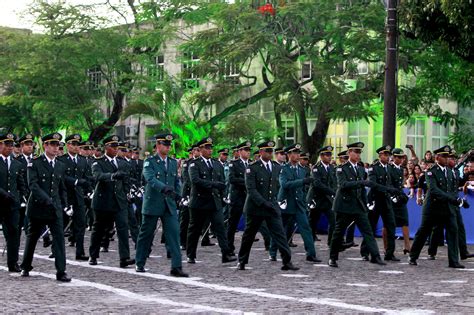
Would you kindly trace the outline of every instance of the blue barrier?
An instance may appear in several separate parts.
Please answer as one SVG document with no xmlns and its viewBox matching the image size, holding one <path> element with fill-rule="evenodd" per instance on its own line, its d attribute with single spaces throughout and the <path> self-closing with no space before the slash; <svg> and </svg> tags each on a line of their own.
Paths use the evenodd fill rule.
<svg viewBox="0 0 474 315">
<path fill-rule="evenodd" d="M 471 207 L 467 209 L 462 208 L 461 211 L 466 231 L 467 244 L 474 244 L 474 191 L 469 191 L 466 197 Z M 410 198 L 407 204 L 409 219 L 410 238 L 411 236 L 413 238 L 421 223 L 422 207 L 416 204 L 415 198 Z M 328 223 L 326 217 L 322 215 L 317 227 L 318 231 L 325 231 L 327 234 L 327 229 Z M 377 236 L 381 236 L 383 223 L 380 218 L 377 226 L 376 233 Z M 244 218 L 242 217 L 237 228 L 241 231 L 245 228 L 245 223 Z M 401 228 L 397 228 L 396 233 L 397 236 L 402 236 Z M 360 231 L 356 228 L 355 235 L 360 236 Z M 407 188 L 404 193 L 409 193 Z"/>
</svg>

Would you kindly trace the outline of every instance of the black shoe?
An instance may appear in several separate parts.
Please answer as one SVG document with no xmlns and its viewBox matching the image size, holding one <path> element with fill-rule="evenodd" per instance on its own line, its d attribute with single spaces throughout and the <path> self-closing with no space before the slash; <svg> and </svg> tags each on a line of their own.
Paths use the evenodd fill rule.
<svg viewBox="0 0 474 315">
<path fill-rule="evenodd" d="M 49 237 L 47 238 L 43 238 L 43 247 L 46 248 L 52 245 L 52 242 L 50 238 Z"/>
<path fill-rule="evenodd" d="M 375 264 L 382 265 L 386 265 L 385 261 L 384 263 L 380 256 L 376 256 L 378 257 L 373 257 L 370 262 Z"/>
<path fill-rule="evenodd" d="M 90 257 L 89 260 L 89 265 L 97 265 L 97 259 L 95 258 Z"/>
<path fill-rule="evenodd" d="M 14 264 L 16 265 L 13 265 L 9 267 L 8 266 L 8 271 L 11 272 L 21 272 L 21 269 L 19 265 L 18 264 Z"/>
<path fill-rule="evenodd" d="M 369 261 L 369 256 L 362 256 L 362 260 L 365 261 Z"/>
<path fill-rule="evenodd" d="M 213 243 L 209 242 L 211 241 L 207 241 L 205 242 L 201 242 L 201 246 L 203 247 L 210 246 L 214 246 L 217 244 Z"/>
<path fill-rule="evenodd" d="M 146 272 L 145 268 L 143 266 L 139 267 L 140 266 L 135 266 L 135 271 L 138 272 L 142 273 Z"/>
<path fill-rule="evenodd" d="M 393 255 L 389 256 L 385 256 L 384 259 L 385 261 L 400 262 L 400 259 L 399 259 Z"/>
<path fill-rule="evenodd" d="M 277 261 L 277 260 L 276 256 L 269 256 L 269 261 Z"/>
<path fill-rule="evenodd" d="M 56 280 L 62 282 L 71 282 L 71 278 L 68 277 L 66 273 L 60 273 L 62 274 L 57 274 L 56 276 Z"/>
<path fill-rule="evenodd" d="M 187 263 L 191 264 L 195 264 L 196 262 L 195 258 L 189 258 L 188 256 L 187 261 Z"/>
<path fill-rule="evenodd" d="M 428 260 L 436 260 L 436 256 L 434 255 L 429 255 L 427 259 Z"/>
<path fill-rule="evenodd" d="M 473 258 L 474 256 L 474 254 L 467 253 L 466 255 L 461 255 L 461 260 L 465 260 L 469 258 Z"/>
<path fill-rule="evenodd" d="M 410 250 L 407 249 L 403 249 L 404 256 L 405 255 L 410 253 Z"/>
<path fill-rule="evenodd" d="M 260 239 L 256 238 L 255 237 L 254 242 L 258 242 L 259 240 Z"/>
<path fill-rule="evenodd" d="M 181 267 L 177 268 L 172 268 L 170 272 L 171 275 L 177 277 L 189 277 L 189 275 L 187 273 L 183 272 Z"/>
<path fill-rule="evenodd" d="M 185 251 L 186 250 L 186 246 L 181 245 L 180 248 L 181 250 Z"/>
<path fill-rule="evenodd" d="M 346 242 L 348 243 L 343 243 L 342 246 L 343 250 L 353 247 L 354 247 L 355 243 L 353 242 Z"/>
<path fill-rule="evenodd" d="M 288 247 L 297 247 L 298 245 L 292 242 L 291 241 L 288 245 L 290 246 Z"/>
<path fill-rule="evenodd" d="M 416 266 L 418 265 L 416 259 L 410 258 L 408 260 L 409 265 Z"/>
<path fill-rule="evenodd" d="M 291 270 L 292 271 L 296 271 L 300 269 L 301 268 L 294 266 L 291 262 L 287 262 L 289 263 L 283 265 L 281 268 L 281 270 L 287 271 Z"/>
<path fill-rule="evenodd" d="M 52 253 L 47 257 L 51 259 L 55 258 L 55 257 L 54 253 Z"/>
<path fill-rule="evenodd" d="M 320 241 L 322 240 L 318 238 L 316 234 L 313 238 L 314 241 Z"/>
<path fill-rule="evenodd" d="M 69 242 L 68 245 L 70 247 L 75 247 L 75 242 Z"/>
<path fill-rule="evenodd" d="M 120 260 L 120 268 L 126 268 L 127 266 L 134 265 L 135 263 L 135 259 L 124 259 Z"/>
<path fill-rule="evenodd" d="M 108 252 L 108 248 L 104 247 L 101 247 L 100 252 L 107 253 Z"/>
<path fill-rule="evenodd" d="M 79 255 L 81 256 L 76 256 L 76 257 L 75 259 L 79 261 L 88 261 L 89 259 L 89 257 L 84 255 Z"/>
<path fill-rule="evenodd" d="M 237 258 L 235 256 L 231 256 L 227 254 L 228 255 L 223 255 L 222 258 L 222 263 L 227 263 L 237 261 Z"/>
<path fill-rule="evenodd" d="M 20 273 L 21 277 L 29 277 L 29 271 L 25 270 L 21 270 L 21 275 Z"/>
<path fill-rule="evenodd" d="M 238 270 L 245 270 L 245 264 L 240 262 L 239 264 L 238 262 L 237 269 Z"/>
<path fill-rule="evenodd" d="M 229 252 L 229 256 L 236 256 L 235 252 L 233 250 L 230 254 Z"/>
<path fill-rule="evenodd" d="M 171 254 L 168 250 L 167 252 L 166 256 L 167 254 L 167 259 L 171 259 Z"/>
<path fill-rule="evenodd" d="M 330 259 L 328 263 L 329 266 L 332 267 L 333 267 L 337 268 L 338 266 L 337 261 L 334 259 Z"/>
<path fill-rule="evenodd" d="M 459 262 L 454 262 L 456 263 L 450 263 L 449 266 L 451 268 L 464 269 L 465 267 L 465 266 L 460 264 Z"/>
<path fill-rule="evenodd" d="M 318 263 L 323 262 L 315 256 L 307 256 L 306 259 L 306 261 Z"/>
</svg>

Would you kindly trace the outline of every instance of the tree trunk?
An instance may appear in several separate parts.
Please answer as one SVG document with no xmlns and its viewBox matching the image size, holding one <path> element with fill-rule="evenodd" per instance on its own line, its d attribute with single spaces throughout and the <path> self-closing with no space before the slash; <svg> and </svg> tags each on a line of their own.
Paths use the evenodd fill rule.
<svg viewBox="0 0 474 315">
<path fill-rule="evenodd" d="M 327 105 L 322 105 L 322 106 L 318 114 L 317 121 L 314 129 L 311 134 L 308 141 L 309 145 L 308 147 L 309 149 L 308 151 L 310 154 L 311 161 L 315 162 L 317 159 L 317 150 L 324 145 L 330 123 L 330 118 L 329 120 L 328 114 L 330 110 Z"/>
<path fill-rule="evenodd" d="M 113 106 L 112 111 L 109 117 L 101 124 L 92 130 L 89 137 L 89 140 L 96 143 L 97 142 L 105 137 L 115 125 L 119 120 L 123 111 L 125 98 L 125 94 L 119 90 L 114 94 L 113 102 Z"/>
</svg>

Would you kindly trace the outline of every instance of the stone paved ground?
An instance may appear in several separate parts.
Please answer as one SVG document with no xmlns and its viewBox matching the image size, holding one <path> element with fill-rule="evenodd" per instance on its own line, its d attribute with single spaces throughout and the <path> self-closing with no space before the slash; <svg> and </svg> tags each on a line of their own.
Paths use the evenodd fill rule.
<svg viewBox="0 0 474 315">
<path fill-rule="evenodd" d="M 468 269 L 458 270 L 447 268 L 446 248 L 440 248 L 437 261 L 427 261 L 422 258 L 427 256 L 424 251 L 417 267 L 409 266 L 400 251 L 402 243 L 397 240 L 398 256 L 403 259 L 401 263 L 390 263 L 383 268 L 360 260 L 358 248 L 353 248 L 341 254 L 338 270 L 327 266 L 328 249 L 324 241 L 316 243 L 319 256 L 325 263 L 315 265 L 306 262 L 301 238 L 297 235 L 294 240 L 298 245 L 293 251 L 293 262 L 302 269 L 296 272 L 285 272 L 280 270 L 281 262 L 269 262 L 262 241 L 254 243 L 248 271 L 237 271 L 234 264 L 221 264 L 218 247 L 199 247 L 197 265 L 184 264 L 184 270 L 190 273 L 191 278 L 179 279 L 169 276 L 169 265 L 163 245 L 156 244 L 146 267 L 150 270 L 144 274 L 137 274 L 133 268 L 118 269 L 118 255 L 115 242 L 110 243 L 112 251 L 101 255 L 98 266 L 90 266 L 85 262 L 75 262 L 73 248 L 67 247 L 68 273 L 74 280 L 68 284 L 61 284 L 55 281 L 54 263 L 48 257 L 50 249 L 44 249 L 40 241 L 37 248 L 37 256 L 34 261 L 34 271 L 28 279 L 6 272 L 6 257 L 0 257 L 0 313 L 76 313 L 80 312 L 109 313 L 245 313 L 391 313 L 422 314 L 429 313 L 474 313 L 474 260 L 463 262 Z M 0 238 L 0 249 L 4 244 L 3 234 Z M 241 233 L 238 233 L 237 242 L 239 248 Z M 88 246 L 90 235 L 88 231 L 86 242 Z"/>
</svg>

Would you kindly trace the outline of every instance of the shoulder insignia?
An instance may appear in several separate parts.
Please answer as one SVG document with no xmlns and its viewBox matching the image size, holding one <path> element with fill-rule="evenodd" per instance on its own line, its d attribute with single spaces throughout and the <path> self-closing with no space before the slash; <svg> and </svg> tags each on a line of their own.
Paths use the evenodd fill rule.
<svg viewBox="0 0 474 315">
<path fill-rule="evenodd" d="M 315 172 L 319 172 L 318 171 L 316 167 L 314 168 L 313 169 L 314 174 Z"/>
<path fill-rule="evenodd" d="M 337 172 L 342 172 L 342 168 L 337 168 Z"/>
<path fill-rule="evenodd" d="M 371 166 L 368 170 L 369 172 L 374 170 L 373 169 Z"/>
<path fill-rule="evenodd" d="M 33 165 L 33 163 L 29 162 L 28 164 L 27 162 L 27 167 L 32 167 Z"/>
<path fill-rule="evenodd" d="M 233 163 L 229 163 L 228 167 L 229 165 L 229 167 L 233 167 Z"/>
<path fill-rule="evenodd" d="M 94 166 L 98 164 L 98 162 L 95 162 L 91 165 Z"/>
<path fill-rule="evenodd" d="M 186 167 L 187 165 L 187 163 L 185 163 L 184 162 L 183 167 Z"/>
<path fill-rule="evenodd" d="M 251 172 L 251 169 L 249 168 L 247 168 L 246 171 L 247 174 Z"/>
<path fill-rule="evenodd" d="M 195 165 L 195 163 L 192 163 L 188 166 L 190 167 L 194 167 Z"/>
<path fill-rule="evenodd" d="M 144 162 L 144 167 L 148 167 L 150 163 L 148 160 Z"/>
<path fill-rule="evenodd" d="M 432 172 L 427 172 L 427 175 L 432 176 Z"/>
</svg>

